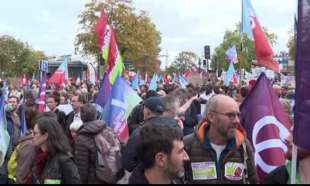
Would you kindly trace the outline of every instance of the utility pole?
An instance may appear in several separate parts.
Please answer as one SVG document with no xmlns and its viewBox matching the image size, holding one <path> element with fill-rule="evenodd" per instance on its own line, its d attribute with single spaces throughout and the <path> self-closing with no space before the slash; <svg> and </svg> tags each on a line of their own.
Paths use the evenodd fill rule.
<svg viewBox="0 0 310 186">
<path fill-rule="evenodd" d="M 164 55 L 160 55 L 160 57 L 165 57 L 165 70 L 167 70 L 168 66 L 168 60 L 169 56 L 168 51 L 166 48 L 166 53 Z"/>
</svg>

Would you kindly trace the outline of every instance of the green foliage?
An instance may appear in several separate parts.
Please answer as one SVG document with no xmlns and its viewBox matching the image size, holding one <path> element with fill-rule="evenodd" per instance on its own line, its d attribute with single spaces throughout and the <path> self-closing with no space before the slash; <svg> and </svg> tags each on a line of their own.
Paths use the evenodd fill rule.
<svg viewBox="0 0 310 186">
<path fill-rule="evenodd" d="M 173 72 L 176 73 L 181 73 L 183 74 L 186 70 L 190 68 L 192 64 L 196 62 L 198 60 L 198 56 L 195 53 L 187 51 L 183 51 L 179 53 L 175 60 L 169 68 L 166 69 L 167 73 L 172 74 Z"/>
<path fill-rule="evenodd" d="M 215 52 L 213 56 L 212 55 L 212 60 L 211 67 L 214 69 L 223 70 L 227 70 L 229 65 L 228 60 L 225 54 L 225 53 L 228 49 L 234 45 L 235 45 L 237 50 L 238 56 L 238 62 L 235 67 L 239 69 L 242 68 L 246 69 L 248 72 L 251 68 L 251 64 L 252 62 L 255 58 L 255 52 L 254 43 L 244 34 L 243 38 L 243 42 L 241 42 L 240 29 L 240 23 L 236 24 L 236 29 L 232 31 L 228 29 L 225 33 L 223 41 L 219 46 L 215 48 Z M 277 38 L 276 34 L 272 33 L 269 33 L 267 29 L 263 28 L 264 31 L 271 45 L 275 45 Z"/>
<path fill-rule="evenodd" d="M 152 72 L 158 71 L 160 66 L 160 61 L 157 59 L 159 55 L 160 51 L 161 36 L 159 31 L 157 31 L 156 27 L 152 22 L 145 11 L 142 11 L 138 14 L 136 13 L 131 0 L 117 0 L 109 2 L 107 1 L 95 2 L 90 2 L 85 5 L 85 9 L 79 16 L 79 22 L 82 26 L 83 32 L 76 35 L 75 49 L 85 55 L 100 56 L 97 44 L 97 35 L 93 31 L 99 17 L 100 11 L 103 7 L 108 16 L 109 22 L 112 25 L 116 32 L 117 42 L 120 52 L 125 60 L 132 60 L 136 69 L 145 72 L 145 71 Z"/>
<path fill-rule="evenodd" d="M 1 74 L 3 71 L 6 76 L 14 77 L 18 77 L 22 75 L 24 73 L 30 76 L 34 73 L 38 72 L 38 66 L 39 60 L 45 59 L 47 58 L 43 52 L 33 50 L 28 44 L 15 39 L 16 38 L 14 38 L 10 36 L 4 35 L 0 37 L 0 64 Z"/>
<path fill-rule="evenodd" d="M 290 37 L 288 41 L 287 46 L 289 49 L 289 56 L 291 60 L 295 60 L 296 52 L 296 38 L 295 34 L 291 32 L 290 35 Z"/>
</svg>

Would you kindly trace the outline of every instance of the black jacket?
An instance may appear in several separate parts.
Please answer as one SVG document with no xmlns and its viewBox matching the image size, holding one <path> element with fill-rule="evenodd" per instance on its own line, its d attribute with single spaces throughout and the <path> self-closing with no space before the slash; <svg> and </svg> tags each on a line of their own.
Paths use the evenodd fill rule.
<svg viewBox="0 0 310 186">
<path fill-rule="evenodd" d="M 129 184 L 150 184 L 145 176 L 144 171 L 145 170 L 142 164 L 141 164 L 137 166 L 133 171 L 129 178 L 128 183 Z M 184 183 L 182 179 L 176 179 L 172 180 L 171 184 L 182 184 Z"/>
<path fill-rule="evenodd" d="M 56 155 L 48 157 L 43 170 L 42 174 L 40 175 L 37 174 L 36 167 L 34 167 L 34 174 L 35 182 L 41 184 L 47 183 L 70 184 L 80 184 L 81 182 L 79 173 L 77 167 L 74 162 L 72 156 L 66 155 L 61 153 L 57 153 Z"/>
<path fill-rule="evenodd" d="M 56 109 L 54 113 L 57 115 L 57 120 L 62 127 L 64 132 L 66 133 L 64 134 L 67 134 L 69 130 L 69 126 L 67 126 L 66 121 L 66 114 L 62 111 L 61 111 L 58 109 Z"/>
<path fill-rule="evenodd" d="M 281 166 L 277 168 L 268 174 L 268 175 L 265 181 L 265 184 L 288 184 L 290 174 L 289 176 L 289 174 L 285 165 Z"/>
</svg>

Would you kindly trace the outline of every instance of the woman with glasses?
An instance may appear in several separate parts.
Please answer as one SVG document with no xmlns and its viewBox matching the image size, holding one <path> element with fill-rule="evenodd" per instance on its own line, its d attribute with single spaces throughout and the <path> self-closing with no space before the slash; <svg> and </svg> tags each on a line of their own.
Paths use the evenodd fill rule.
<svg viewBox="0 0 310 186">
<path fill-rule="evenodd" d="M 41 117 L 37 122 L 33 130 L 33 145 L 37 148 L 34 160 L 34 163 L 32 171 L 33 177 L 33 183 L 46 184 L 68 184 L 81 183 L 79 174 L 71 153 L 71 149 L 67 138 L 63 131 L 61 126 L 54 117 Z"/>
</svg>

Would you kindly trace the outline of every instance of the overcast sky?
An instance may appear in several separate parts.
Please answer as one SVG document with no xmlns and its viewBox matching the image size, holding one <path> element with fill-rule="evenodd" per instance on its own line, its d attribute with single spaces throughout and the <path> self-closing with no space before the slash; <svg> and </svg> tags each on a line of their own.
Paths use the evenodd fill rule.
<svg viewBox="0 0 310 186">
<path fill-rule="evenodd" d="M 162 55 L 168 51 L 169 61 L 173 61 L 176 55 L 182 51 L 192 51 L 199 55 L 203 55 L 203 45 L 211 45 L 211 53 L 221 43 L 226 30 L 233 30 L 236 23 L 241 21 L 241 0 L 134 0 L 134 5 L 137 10 L 146 10 L 162 35 Z M 48 55 L 62 55 L 74 53 L 74 43 L 75 37 L 79 28 L 77 17 L 84 8 L 84 4 L 91 0 L 1 0 L 0 13 L 0 35 L 7 34 L 26 42 L 35 49 L 44 51 Z M 274 51 L 278 52 L 283 50 L 287 51 L 286 44 L 288 40 L 289 32 L 293 29 L 294 19 L 294 15 L 297 10 L 297 0 L 251 0 L 261 25 L 268 28 L 270 32 L 276 33 L 278 37 L 278 44 L 273 47 Z"/>
</svg>

